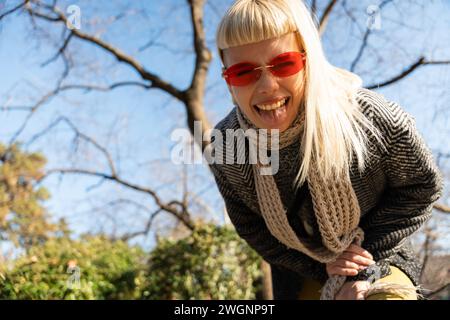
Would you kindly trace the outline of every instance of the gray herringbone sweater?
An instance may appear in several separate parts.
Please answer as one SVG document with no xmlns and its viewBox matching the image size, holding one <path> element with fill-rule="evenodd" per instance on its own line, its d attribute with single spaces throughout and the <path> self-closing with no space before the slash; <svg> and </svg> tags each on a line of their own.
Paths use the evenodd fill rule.
<svg viewBox="0 0 450 320">
<path fill-rule="evenodd" d="M 383 96 L 367 89 L 359 89 L 357 99 L 362 111 L 382 133 L 387 150 L 380 148 L 372 138 L 369 151 L 373 154 L 368 160 L 366 170 L 360 174 L 355 162 L 350 170 L 351 181 L 359 202 L 361 213 L 360 227 L 365 231 L 365 238 L 362 246 L 372 253 L 375 259 L 382 268 L 382 277 L 389 272 L 388 264 L 400 267 L 417 285 L 420 267 L 407 238 L 420 227 L 430 216 L 433 203 L 440 197 L 442 188 L 442 178 L 433 160 L 432 154 L 417 131 L 413 117 L 406 113 L 398 104 L 385 100 Z M 220 192 L 223 196 L 228 214 L 239 235 L 271 265 L 279 270 L 291 271 L 291 275 L 311 278 L 322 281 L 326 279 L 325 266 L 302 253 L 288 248 L 281 243 L 269 232 L 261 215 L 257 199 L 253 175 L 250 163 L 240 164 L 212 164 L 211 168 Z M 313 210 L 312 202 L 306 183 L 300 185 L 293 179 L 300 168 L 299 141 L 279 151 L 280 169 L 274 178 L 276 182 L 291 225 L 297 234 L 308 234 L 316 241 L 321 241 Z M 226 139 L 226 129 L 240 129 L 234 108 L 225 118 L 216 125 Z M 367 275 L 362 274 L 351 279 L 364 279 Z M 290 283 L 288 278 L 279 282 Z M 283 272 L 286 277 L 290 272 Z M 244 159 L 248 159 L 247 151 Z"/>
</svg>

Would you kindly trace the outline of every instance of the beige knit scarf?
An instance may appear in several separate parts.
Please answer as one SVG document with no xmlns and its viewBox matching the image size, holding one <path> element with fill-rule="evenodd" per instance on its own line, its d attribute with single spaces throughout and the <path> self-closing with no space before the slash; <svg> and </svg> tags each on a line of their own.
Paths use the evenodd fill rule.
<svg viewBox="0 0 450 320">
<path fill-rule="evenodd" d="M 360 209 L 358 200 L 351 184 L 349 175 L 344 176 L 339 179 L 325 180 L 319 172 L 316 162 L 312 159 L 307 181 L 313 204 L 314 213 L 319 227 L 322 243 L 318 244 L 305 237 L 299 238 L 288 222 L 286 211 L 283 204 L 273 175 L 261 175 L 260 170 L 262 166 L 258 161 L 256 165 L 252 164 L 257 196 L 261 213 L 270 232 L 281 242 L 288 247 L 297 250 L 322 263 L 328 263 L 334 261 L 350 244 L 355 243 L 361 245 L 364 235 L 362 229 L 358 227 L 360 219 Z M 301 138 L 304 127 L 304 112 L 300 112 L 290 127 L 286 130 L 279 134 L 279 149 L 285 148 Z M 346 280 L 345 276 L 334 276 L 329 278 L 321 291 L 321 299 L 332 300 Z M 245 130 L 250 129 L 259 130 L 241 111 L 236 105 L 236 113 L 241 129 Z M 254 136 L 250 136 L 249 140 L 255 147 L 259 145 Z M 271 149 L 271 143 L 267 143 L 267 148 Z"/>
</svg>

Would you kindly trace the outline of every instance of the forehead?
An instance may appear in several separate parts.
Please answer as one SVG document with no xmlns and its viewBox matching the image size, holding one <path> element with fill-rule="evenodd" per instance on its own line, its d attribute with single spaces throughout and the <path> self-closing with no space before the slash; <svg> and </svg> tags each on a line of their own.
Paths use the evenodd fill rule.
<svg viewBox="0 0 450 320">
<path fill-rule="evenodd" d="M 269 39 L 254 43 L 228 48 L 223 50 L 223 54 L 225 65 L 227 66 L 244 61 L 249 61 L 262 64 L 267 62 L 277 55 L 289 51 L 301 51 L 296 38 L 295 33 L 290 33 L 280 37 Z"/>
</svg>

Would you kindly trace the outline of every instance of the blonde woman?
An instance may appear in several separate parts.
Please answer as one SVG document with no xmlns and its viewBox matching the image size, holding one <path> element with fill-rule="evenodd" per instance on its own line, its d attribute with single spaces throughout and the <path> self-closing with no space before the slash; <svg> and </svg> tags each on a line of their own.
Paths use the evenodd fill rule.
<svg viewBox="0 0 450 320">
<path fill-rule="evenodd" d="M 272 175 L 261 174 L 262 163 L 249 163 L 247 151 L 225 140 L 223 151 L 245 158 L 245 163 L 212 164 L 211 168 L 226 205 L 227 212 L 239 235 L 271 265 L 274 299 L 417 299 L 420 267 L 408 239 L 430 216 L 433 203 L 441 196 L 442 179 L 429 150 L 415 127 L 414 119 L 397 104 L 372 91 L 362 88 L 362 81 L 357 75 L 333 66 L 325 58 L 317 28 L 302 0 L 236 0 L 224 16 L 217 30 L 217 46 L 223 65 L 223 75 L 236 107 L 215 127 L 226 137 L 227 130 L 269 130 L 269 141 L 279 133 L 278 147 L 266 146 L 269 152 L 278 152 L 279 170 Z"/>
</svg>

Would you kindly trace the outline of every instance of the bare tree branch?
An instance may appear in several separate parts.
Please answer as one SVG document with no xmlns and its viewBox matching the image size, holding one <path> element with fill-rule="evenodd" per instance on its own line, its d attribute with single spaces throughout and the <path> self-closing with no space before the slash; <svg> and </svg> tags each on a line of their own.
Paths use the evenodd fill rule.
<svg viewBox="0 0 450 320">
<path fill-rule="evenodd" d="M 368 89 L 374 89 L 390 85 L 406 77 L 418 68 L 422 66 L 431 65 L 437 65 L 450 64 L 450 61 L 426 61 L 425 57 L 422 56 L 415 62 L 401 72 L 397 75 L 385 81 L 367 86 Z"/>
<path fill-rule="evenodd" d="M 157 39 L 167 30 L 163 29 L 160 29 L 157 34 L 150 38 L 152 39 L 146 43 L 146 44 L 139 48 L 139 51 L 143 51 L 152 46 L 156 44 Z"/>
<path fill-rule="evenodd" d="M 143 85 L 146 89 L 157 88 L 162 90 L 184 103 L 187 114 L 187 124 L 192 134 L 194 134 L 194 121 L 200 121 L 201 125 L 201 135 L 203 138 L 203 132 L 211 128 L 209 121 L 205 113 L 203 101 L 204 97 L 206 78 L 208 69 L 212 56 L 206 45 L 205 35 L 203 23 L 203 10 L 204 0 L 187 0 L 190 9 L 193 32 L 193 42 L 195 53 L 195 67 L 193 76 L 189 87 L 183 91 L 168 83 L 146 69 L 137 61 L 133 57 L 126 54 L 110 44 L 105 42 L 99 38 L 82 32 L 76 29 L 70 31 L 74 37 L 98 46 L 114 56 L 117 60 L 126 64 L 134 69 L 141 77 L 144 80 L 150 81 L 150 84 Z M 49 14 L 44 13 L 28 5 L 27 9 L 31 17 L 37 17 L 52 22 L 57 22 L 67 24 L 67 18 L 61 10 L 54 6 L 39 3 L 36 7 L 46 10 L 50 10 Z M 204 150 L 210 143 L 210 141 L 195 141 Z"/>
<path fill-rule="evenodd" d="M 338 0 L 330 0 L 321 17 L 319 23 L 319 32 L 321 36 L 323 34 L 325 30 L 331 13 L 335 5 L 337 4 Z M 315 7 L 316 7 L 315 0 L 313 4 L 314 8 L 314 12 L 316 10 Z"/>
<path fill-rule="evenodd" d="M 186 104 L 187 120 L 191 133 L 194 133 L 194 121 L 200 121 L 201 125 L 201 134 L 212 127 L 204 111 L 204 96 L 207 73 L 212 56 L 206 45 L 204 28 L 203 25 L 203 8 L 204 0 L 188 0 L 191 14 L 191 21 L 193 29 L 193 42 L 196 55 L 195 68 L 194 74 L 190 86 L 186 92 L 187 99 Z M 210 141 L 196 141 L 197 144 L 202 147 L 203 151 L 210 143 Z"/>
<path fill-rule="evenodd" d="M 187 213 L 187 211 L 183 208 L 181 212 L 175 208 L 175 204 L 181 204 L 177 201 L 172 201 L 168 203 L 164 203 L 154 191 L 149 188 L 143 187 L 124 180 L 116 175 L 112 175 L 100 172 L 90 170 L 73 168 L 56 168 L 49 170 L 40 178 L 38 182 L 42 182 L 45 178 L 51 175 L 56 173 L 65 174 L 77 174 L 100 177 L 117 183 L 121 185 L 130 189 L 150 195 L 160 209 L 172 214 L 179 220 L 187 227 L 191 230 L 195 229 L 194 228 L 194 224 Z"/>
<path fill-rule="evenodd" d="M 405 69 L 397 75 L 387 80 L 367 86 L 368 89 L 376 89 L 382 87 L 387 86 L 396 82 L 406 77 L 419 67 L 427 65 L 449 64 L 450 61 L 427 61 L 425 57 L 421 56 L 418 60 Z M 359 49 L 357 54 L 350 67 L 350 71 L 354 71 L 357 65 L 360 61 L 363 55 L 364 51 L 368 45 L 368 41 L 369 37 L 372 33 L 372 29 L 368 27 L 365 32 Z M 392 2 L 392 0 L 384 0 L 378 6 L 380 10 L 386 5 Z M 344 9 L 348 16 L 356 23 L 355 19 L 345 7 L 346 1 L 343 2 Z"/>
<path fill-rule="evenodd" d="M 188 206 L 188 176 L 187 165 L 185 164 L 183 165 L 182 184 L 182 204 L 184 208 L 187 208 Z"/>
<path fill-rule="evenodd" d="M 116 237 L 114 232 L 111 237 L 112 241 L 119 239 L 123 241 L 127 241 L 138 236 L 144 235 L 148 234 L 151 228 L 153 222 L 157 215 L 163 211 L 162 209 L 159 209 L 153 212 L 152 212 L 145 206 L 139 203 L 129 199 L 124 198 L 120 198 L 106 203 L 101 206 L 89 209 L 89 213 L 101 211 L 106 207 L 110 207 L 114 208 L 118 205 L 124 204 L 131 205 L 135 206 L 137 209 L 142 210 L 150 214 L 147 220 L 143 229 L 139 231 L 131 232 L 122 234 L 120 237 Z M 175 204 L 173 202 L 169 202 L 169 205 Z M 117 222 L 114 218 L 114 223 L 118 223 Z"/>
<path fill-rule="evenodd" d="M 442 204 L 434 204 L 434 208 L 439 211 L 443 213 L 450 213 L 450 206 L 449 206 Z"/>
<path fill-rule="evenodd" d="M 358 62 L 359 62 L 363 54 L 364 50 L 367 46 L 367 41 L 371 33 L 371 29 L 367 29 L 362 40 L 362 43 L 357 54 L 350 67 L 350 71 L 354 71 Z"/>
<path fill-rule="evenodd" d="M 437 153 L 437 158 L 436 156 L 438 165 L 439 166 L 441 159 L 450 159 L 450 153 L 446 153 L 439 151 Z"/>
<path fill-rule="evenodd" d="M 76 134 L 76 138 L 80 138 L 86 141 L 91 144 L 103 154 L 107 160 L 112 177 L 118 176 L 111 156 L 107 150 L 96 141 L 92 138 L 88 136 L 83 133 L 67 118 L 62 116 L 57 119 L 45 129 L 32 137 L 28 144 L 30 144 L 37 140 L 38 138 L 47 133 L 58 124 L 62 122 L 67 124 Z"/>
<path fill-rule="evenodd" d="M 73 35 L 73 33 L 70 33 L 66 38 L 63 44 L 56 54 L 48 60 L 40 65 L 42 66 L 40 67 L 44 67 L 50 63 L 54 61 L 63 53 L 70 41 Z"/>
<path fill-rule="evenodd" d="M 22 124 L 16 132 L 12 136 L 9 142 L 11 144 L 15 142 L 18 137 L 23 131 L 32 117 L 40 107 L 49 102 L 53 97 L 57 96 L 60 92 L 70 90 L 85 90 L 85 92 L 96 91 L 100 91 L 104 92 L 113 90 L 120 87 L 129 86 L 137 86 L 141 87 L 145 89 L 149 89 L 152 87 L 151 85 L 135 81 L 125 81 L 116 83 L 106 86 L 101 86 L 93 84 L 73 84 L 61 86 L 62 81 L 67 75 L 68 71 L 67 68 L 64 72 L 63 76 L 59 79 L 57 88 L 49 92 L 39 99 L 34 105 L 30 106 L 4 106 L 0 107 L 4 110 L 17 111 L 28 111 L 29 113 Z"/>
<path fill-rule="evenodd" d="M 372 34 L 372 30 L 373 29 L 368 26 L 363 37 L 361 45 L 356 56 L 351 65 L 350 70 L 352 73 L 355 69 L 357 64 L 360 60 L 362 56 L 364 51 L 368 44 L 368 39 L 371 34 Z M 378 6 L 380 10 L 387 4 L 393 1 L 391 0 L 384 0 L 383 2 L 378 5 Z"/>
<path fill-rule="evenodd" d="M 32 107 L 26 106 L 7 106 L 7 103 L 6 105 L 0 106 L 1 111 L 25 111 L 29 112 L 31 111 Z"/>
<path fill-rule="evenodd" d="M 205 34 L 203 24 L 203 6 L 204 0 L 188 0 L 191 12 L 191 18 L 193 29 L 193 43 L 196 54 L 195 69 L 192 81 L 189 89 L 196 87 L 204 87 L 205 77 L 208 70 L 209 64 L 212 58 L 211 52 L 209 50 L 206 46 L 205 41 Z"/>
<path fill-rule="evenodd" d="M 26 5 L 30 0 L 26 0 L 24 1 L 15 7 L 7 11 L 2 14 L 0 14 L 0 21 L 5 17 L 17 11 Z"/>
<path fill-rule="evenodd" d="M 59 92 L 59 91 L 58 87 L 57 89 L 51 91 L 42 97 L 37 103 L 30 107 L 30 111 L 29 113 L 22 124 L 19 128 L 12 136 L 9 142 L 9 144 L 13 144 L 21 133 L 22 133 L 26 126 L 37 109 L 41 106 L 47 102 Z"/>
<path fill-rule="evenodd" d="M 102 92 L 110 91 L 117 88 L 127 86 L 137 86 L 146 89 L 150 89 L 151 85 L 136 81 L 123 81 L 121 82 L 113 83 L 113 84 L 106 86 L 101 86 L 93 84 L 73 84 L 61 86 L 60 91 L 68 90 L 72 90 L 76 89 L 85 90 L 85 92 L 96 91 L 104 91 Z"/>
<path fill-rule="evenodd" d="M 162 209 L 159 209 L 157 210 L 151 214 L 143 230 L 138 231 L 124 234 L 119 238 L 123 241 L 127 241 L 138 236 L 145 235 L 147 235 L 151 228 L 153 222 L 157 215 L 161 212 L 162 212 Z"/>
<path fill-rule="evenodd" d="M 435 240 L 435 236 L 434 236 L 432 228 L 430 227 L 428 222 L 424 229 L 425 239 L 423 243 L 421 252 L 423 253 L 422 262 L 422 267 L 421 267 L 419 279 L 423 279 L 425 270 L 426 270 L 428 266 L 428 262 L 431 256 L 431 247 Z"/>
<path fill-rule="evenodd" d="M 91 43 L 105 50 L 117 58 L 117 60 L 131 66 L 142 78 L 151 82 L 151 88 L 158 88 L 170 94 L 179 100 L 185 102 L 185 97 L 183 92 L 154 74 L 145 69 L 139 62 L 132 57 L 124 53 L 118 49 L 98 38 L 94 36 L 86 34 L 74 28 L 71 32 L 73 36 Z M 67 18 L 62 11 L 55 7 L 41 5 L 51 10 L 57 16 L 55 17 L 49 16 L 31 9 L 28 9 L 31 15 L 50 21 L 57 22 L 61 22 L 65 24 L 68 22 Z"/>
<path fill-rule="evenodd" d="M 97 212 L 101 211 L 106 207 L 115 207 L 115 206 L 123 204 L 132 205 L 138 209 L 143 211 L 150 212 L 150 210 L 145 206 L 133 200 L 125 198 L 119 198 L 114 200 L 113 200 L 103 204 L 103 205 L 92 208 L 85 212 L 80 212 L 82 213 L 86 213 Z"/>
</svg>

